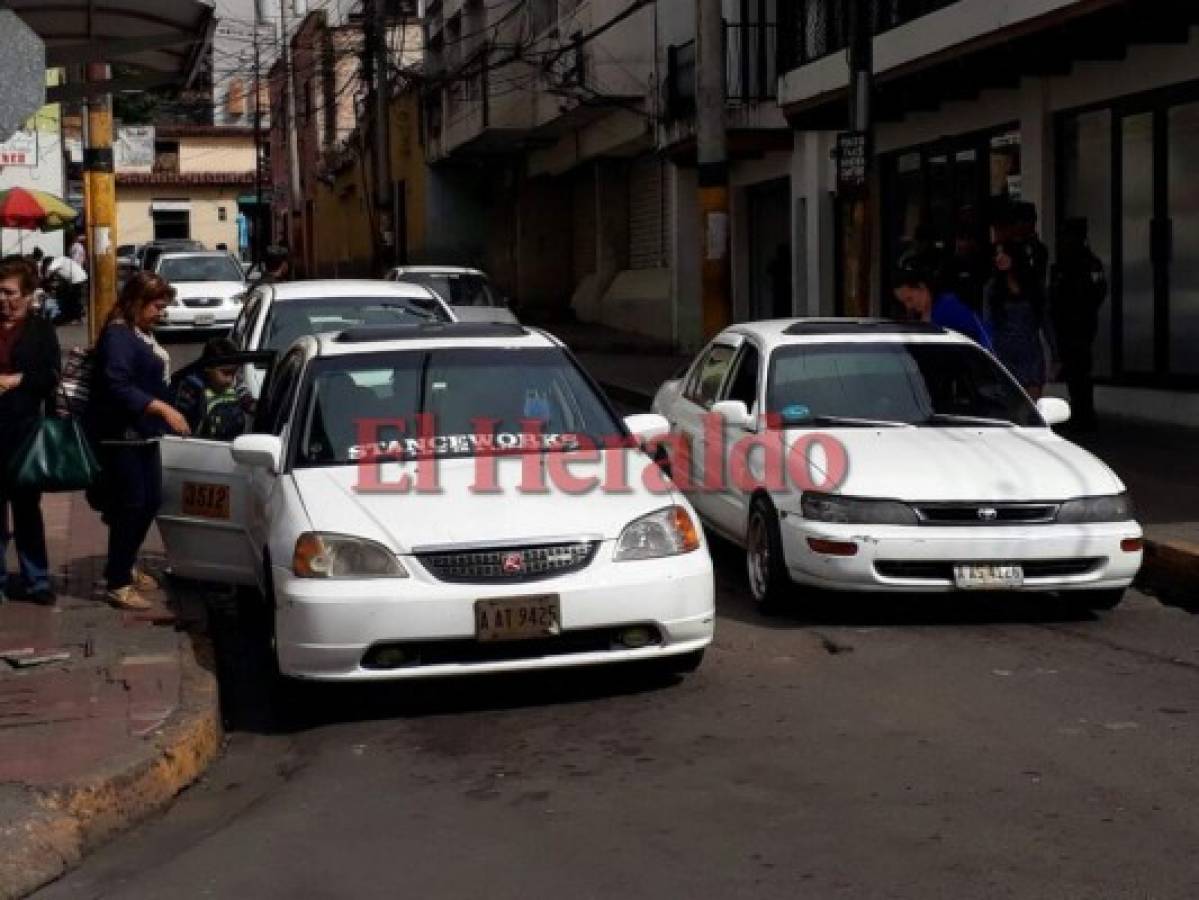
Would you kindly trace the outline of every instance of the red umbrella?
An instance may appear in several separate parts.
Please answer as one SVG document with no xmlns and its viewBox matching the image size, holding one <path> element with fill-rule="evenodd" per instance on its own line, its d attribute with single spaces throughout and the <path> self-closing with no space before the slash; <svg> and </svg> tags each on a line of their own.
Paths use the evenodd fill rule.
<svg viewBox="0 0 1199 900">
<path fill-rule="evenodd" d="M 61 229 L 77 217 L 78 213 L 59 198 L 45 192 L 17 187 L 0 192 L 0 227 L 32 230 L 51 231 Z"/>
</svg>

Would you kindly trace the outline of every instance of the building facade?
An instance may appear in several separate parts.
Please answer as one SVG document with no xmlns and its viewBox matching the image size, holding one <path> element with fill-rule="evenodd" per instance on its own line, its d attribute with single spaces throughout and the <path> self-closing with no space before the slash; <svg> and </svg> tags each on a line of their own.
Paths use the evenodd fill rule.
<svg viewBox="0 0 1199 900">
<path fill-rule="evenodd" d="M 252 216 L 255 203 L 254 185 L 255 146 L 252 129 L 233 126 L 176 125 L 159 127 L 152 132 L 152 154 L 117 167 L 117 233 L 120 244 L 136 244 L 158 239 L 183 238 L 198 240 L 211 250 L 221 245 L 248 258 L 248 228 L 242 221 Z"/>
<path fill-rule="evenodd" d="M 872 2 L 877 93 L 876 309 L 888 313 L 890 267 L 915 240 L 920 225 L 942 247 L 951 247 L 957 225 L 982 218 L 997 198 L 1033 203 L 1040 214 L 1040 233 L 1052 250 L 1060 226 L 1068 219 L 1085 219 L 1093 249 L 1108 269 L 1113 292 L 1104 307 L 1096 351 L 1101 405 L 1113 410 L 1193 422 L 1199 408 L 1199 256 L 1199 194 L 1194 171 L 1199 161 L 1199 8 L 1194 4 L 1060 0 L 925 0 L 911 3 Z M 805 210 L 808 231 L 795 269 L 807 272 L 807 294 L 796 298 L 808 313 L 831 313 L 837 310 L 835 169 L 830 154 L 848 109 L 845 27 L 837 0 L 806 0 L 793 6 L 785 24 L 788 66 L 779 83 L 780 102 L 797 136 L 792 163 L 793 206 Z"/>
</svg>

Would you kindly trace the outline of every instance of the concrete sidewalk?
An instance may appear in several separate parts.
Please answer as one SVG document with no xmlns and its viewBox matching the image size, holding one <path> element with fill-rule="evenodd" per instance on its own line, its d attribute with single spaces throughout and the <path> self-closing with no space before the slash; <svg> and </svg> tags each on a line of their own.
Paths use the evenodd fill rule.
<svg viewBox="0 0 1199 900">
<path fill-rule="evenodd" d="M 0 606 L 0 897 L 18 897 L 59 876 L 93 846 L 162 807 L 203 772 L 220 747 L 221 727 L 211 655 L 194 625 L 202 620 L 202 605 L 177 592 L 159 595 L 160 606 L 147 613 L 121 612 L 106 605 L 96 591 L 105 553 L 106 529 L 80 495 L 47 495 L 42 502 L 59 603 L 51 609 L 13 600 Z M 65 660 L 24 667 L 19 663 L 29 655 L 70 654 Z M 9 572 L 16 570 L 10 553 Z M 150 545 L 151 567 L 156 548 Z"/>
<path fill-rule="evenodd" d="M 1199 451 L 1199 430 L 1127 420 L 1107 419 L 1096 434 L 1065 434 L 1107 462 L 1129 487 L 1147 535 L 1146 560 L 1139 582 L 1172 602 L 1199 612 Z M 563 340 L 615 401 L 647 409 L 657 388 L 689 362 L 691 357 L 676 355 L 639 337 L 596 326 L 573 323 L 557 323 L 546 328 Z"/>
</svg>

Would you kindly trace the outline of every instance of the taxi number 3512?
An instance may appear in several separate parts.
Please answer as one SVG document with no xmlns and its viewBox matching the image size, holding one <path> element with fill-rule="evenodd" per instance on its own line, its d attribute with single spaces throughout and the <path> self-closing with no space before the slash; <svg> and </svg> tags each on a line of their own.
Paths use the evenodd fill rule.
<svg viewBox="0 0 1199 900">
<path fill-rule="evenodd" d="M 194 482 L 183 482 L 181 504 L 183 514 L 214 519 L 230 519 L 230 489 L 228 485 Z"/>
</svg>

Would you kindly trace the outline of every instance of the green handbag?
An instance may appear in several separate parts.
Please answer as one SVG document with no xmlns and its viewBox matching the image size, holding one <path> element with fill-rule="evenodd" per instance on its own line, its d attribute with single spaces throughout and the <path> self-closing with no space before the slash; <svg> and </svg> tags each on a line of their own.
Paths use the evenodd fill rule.
<svg viewBox="0 0 1199 900">
<path fill-rule="evenodd" d="M 48 417 L 42 419 L 13 458 L 8 474 L 8 483 L 15 488 L 50 493 L 84 490 L 94 482 L 100 472 L 100 467 L 83 428 L 75 418 Z"/>
</svg>

